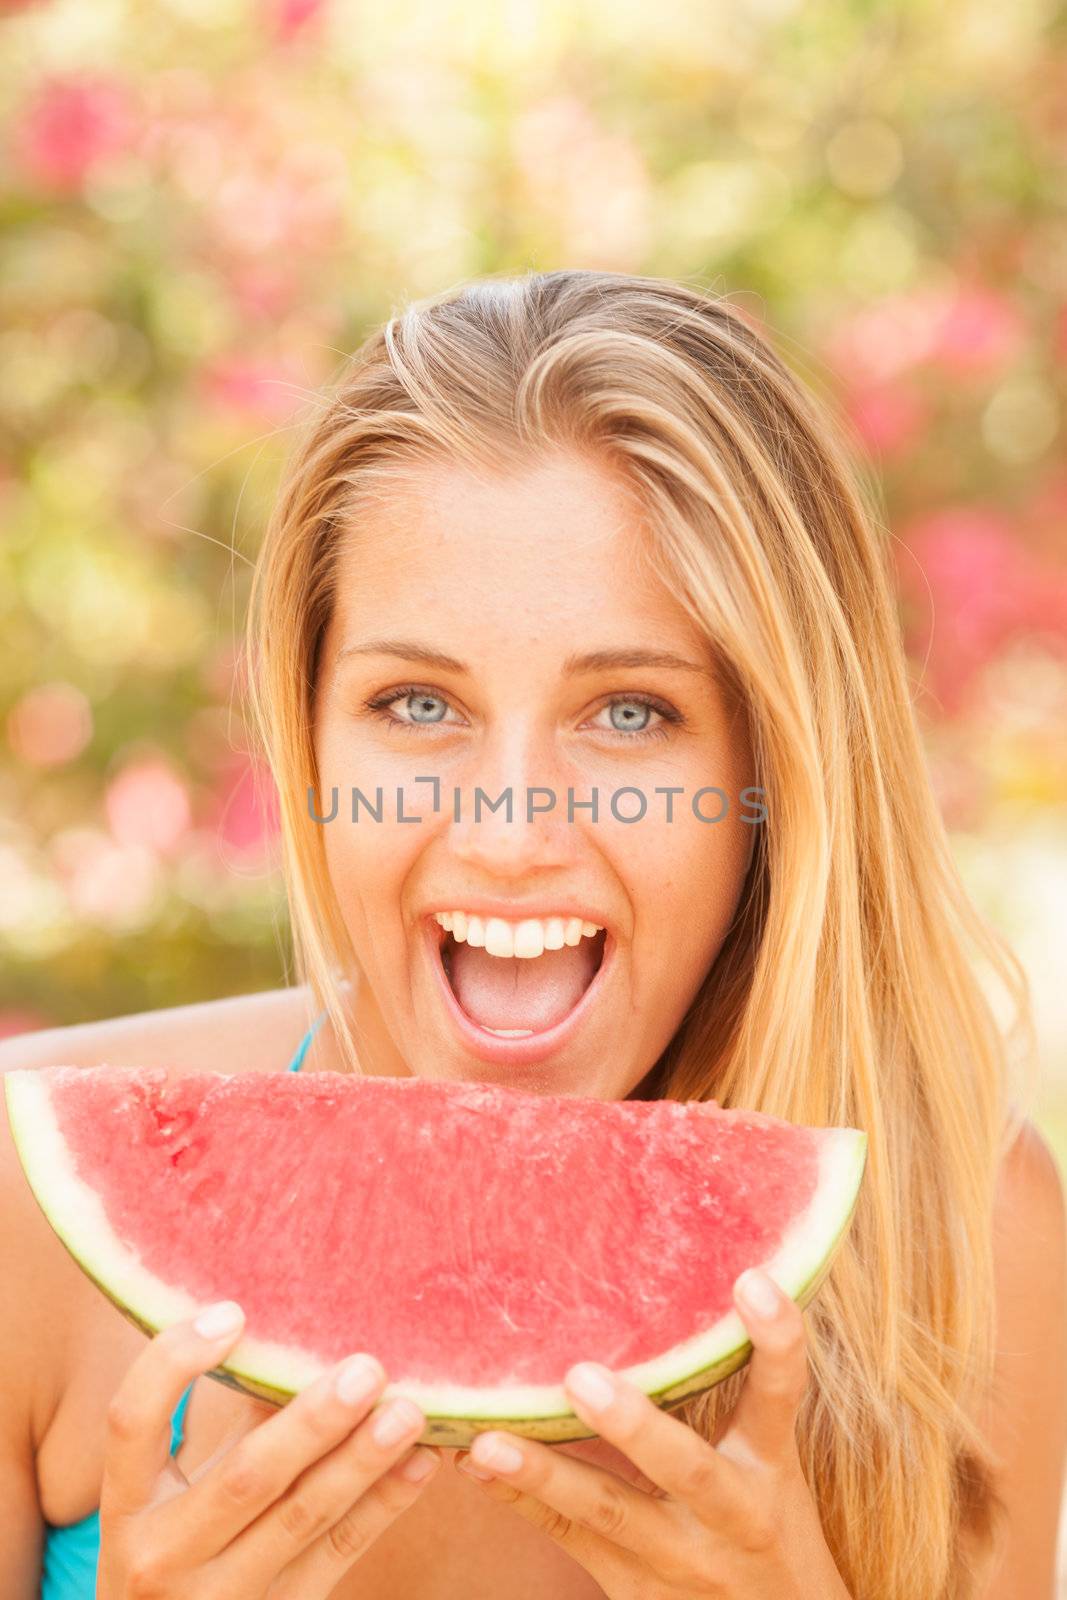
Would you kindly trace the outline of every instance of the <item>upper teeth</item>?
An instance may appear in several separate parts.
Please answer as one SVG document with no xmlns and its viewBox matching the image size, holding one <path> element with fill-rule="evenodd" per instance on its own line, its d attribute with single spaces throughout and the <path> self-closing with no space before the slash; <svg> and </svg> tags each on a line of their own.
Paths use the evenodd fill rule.
<svg viewBox="0 0 1067 1600">
<path fill-rule="evenodd" d="M 454 940 L 485 948 L 489 955 L 505 957 L 532 958 L 542 955 L 543 951 L 578 945 L 582 936 L 594 936 L 601 930 L 601 926 L 577 917 L 552 917 L 545 919 L 526 919 L 513 923 L 497 917 L 482 918 L 459 910 L 434 913 L 435 920 L 454 936 Z"/>
</svg>

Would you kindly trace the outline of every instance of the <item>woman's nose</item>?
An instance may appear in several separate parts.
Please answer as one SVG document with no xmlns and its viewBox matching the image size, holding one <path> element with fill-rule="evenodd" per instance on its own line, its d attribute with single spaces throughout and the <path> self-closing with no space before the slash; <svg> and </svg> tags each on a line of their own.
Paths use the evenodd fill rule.
<svg viewBox="0 0 1067 1600">
<path fill-rule="evenodd" d="M 539 757 L 528 744 L 513 744 L 492 758 L 473 763 L 454 793 L 441 797 L 452 821 L 449 832 L 450 846 L 460 859 L 491 872 L 516 874 L 542 867 L 564 865 L 573 858 L 577 840 L 578 823 L 568 818 L 584 814 L 568 807 L 568 779 L 542 751 Z"/>
</svg>

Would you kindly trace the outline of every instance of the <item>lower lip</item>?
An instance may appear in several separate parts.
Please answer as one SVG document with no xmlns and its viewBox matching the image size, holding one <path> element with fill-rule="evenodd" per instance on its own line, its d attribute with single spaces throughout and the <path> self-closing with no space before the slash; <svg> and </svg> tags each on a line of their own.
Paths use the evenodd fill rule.
<svg viewBox="0 0 1067 1600">
<path fill-rule="evenodd" d="M 426 924 L 426 938 L 429 960 L 446 1010 L 450 1016 L 464 1046 L 470 1053 L 487 1062 L 518 1067 L 539 1063 L 565 1046 L 579 1029 L 597 1001 L 613 961 L 615 945 L 610 933 L 606 931 L 601 962 L 589 985 L 571 1011 L 552 1027 L 518 1038 L 503 1037 L 481 1027 L 462 1010 L 445 973 L 438 940 L 440 926 L 430 918 Z"/>
</svg>

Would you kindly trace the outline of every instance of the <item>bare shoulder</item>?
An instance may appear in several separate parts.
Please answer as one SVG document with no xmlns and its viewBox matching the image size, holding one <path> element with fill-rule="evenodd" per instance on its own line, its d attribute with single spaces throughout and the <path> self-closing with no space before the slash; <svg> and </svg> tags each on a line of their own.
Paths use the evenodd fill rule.
<svg viewBox="0 0 1067 1600">
<path fill-rule="evenodd" d="M 996 1380 L 989 1425 L 990 1442 L 1001 1463 L 997 1486 L 1007 1508 L 1006 1540 L 998 1569 L 982 1600 L 1002 1600 L 1023 1594 L 1050 1598 L 1054 1591 L 1054 1573 L 1067 1444 L 1067 1209 L 1059 1165 L 1044 1136 L 1028 1119 L 1004 1156 L 999 1174 L 994 1221 L 997 1336 Z"/>
<path fill-rule="evenodd" d="M 283 1070 L 312 1019 L 312 1002 L 309 987 L 305 985 L 190 1004 L 37 1031 L 0 1041 L 0 1071 L 51 1065 L 85 1065 L 110 1064 L 118 1066 L 169 1065 L 180 1069 L 231 1072 Z"/>
<path fill-rule="evenodd" d="M 1038 1335 L 1050 1340 L 1067 1338 L 1067 1208 L 1061 1171 L 1048 1142 L 1031 1120 L 1026 1121 L 1003 1157 L 999 1173 L 994 1214 L 994 1251 L 997 1283 L 998 1349 L 1007 1353 L 1016 1343 L 1029 1349 Z"/>
<path fill-rule="evenodd" d="M 999 1199 L 1009 1209 L 1032 1197 L 1042 1196 L 1052 1204 L 1053 1210 L 1062 1209 L 1063 1188 L 1058 1162 L 1047 1140 L 1031 1119 L 1026 1119 L 1002 1160 L 1000 1178 Z"/>
</svg>

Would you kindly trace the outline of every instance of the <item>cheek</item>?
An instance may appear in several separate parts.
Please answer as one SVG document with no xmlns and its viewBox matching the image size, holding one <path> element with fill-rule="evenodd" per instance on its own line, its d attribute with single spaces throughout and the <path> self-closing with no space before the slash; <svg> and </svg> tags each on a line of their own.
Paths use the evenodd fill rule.
<svg viewBox="0 0 1067 1600">
<path fill-rule="evenodd" d="M 388 811 L 384 810 L 382 823 L 375 822 L 364 809 L 357 824 L 351 821 L 351 790 L 340 791 L 337 818 L 323 828 L 327 870 L 344 919 L 354 939 L 365 939 L 375 927 L 381 934 L 397 926 L 401 912 L 403 887 L 413 851 L 411 836 L 418 828 L 394 826 L 387 821 Z"/>
<path fill-rule="evenodd" d="M 315 749 L 320 789 L 318 808 L 320 815 L 332 818 L 320 827 L 327 872 L 348 933 L 361 964 L 373 945 L 370 932 L 380 915 L 385 886 L 381 880 L 395 858 L 390 851 L 375 848 L 387 825 L 374 823 L 364 807 L 359 812 L 359 821 L 353 824 L 351 790 L 360 766 L 350 740 L 342 737 L 339 730 L 327 724 L 316 734 Z M 373 788 L 363 787 L 373 801 Z"/>
<path fill-rule="evenodd" d="M 320 826 L 326 869 L 359 964 L 369 972 L 381 967 L 388 952 L 399 949 L 404 936 L 403 920 L 407 888 L 417 872 L 419 859 L 431 836 L 433 818 L 424 814 L 416 822 L 398 823 L 396 789 L 383 780 L 380 808 L 375 786 L 352 778 L 359 764 L 346 763 L 345 775 L 338 766 L 333 777 L 327 764 L 320 765 L 322 788 L 319 815 L 329 816 L 334 806 L 333 788 L 337 789 L 336 816 Z M 405 791 L 400 814 L 414 818 L 422 796 Z M 353 786 L 362 793 L 353 822 Z M 375 820 L 370 808 L 380 809 L 381 821 Z"/>
<path fill-rule="evenodd" d="M 632 900 L 636 927 L 642 930 L 642 947 L 651 954 L 660 981 L 664 986 L 692 988 L 704 975 L 717 954 L 735 912 L 746 874 L 752 840 L 752 827 L 741 822 L 738 801 L 731 797 L 729 813 L 718 823 L 701 823 L 691 815 L 688 793 L 676 800 L 674 820 L 650 829 L 644 840 L 624 841 L 618 868 Z M 719 805 L 712 795 L 700 802 L 708 815 L 715 815 Z"/>
</svg>

